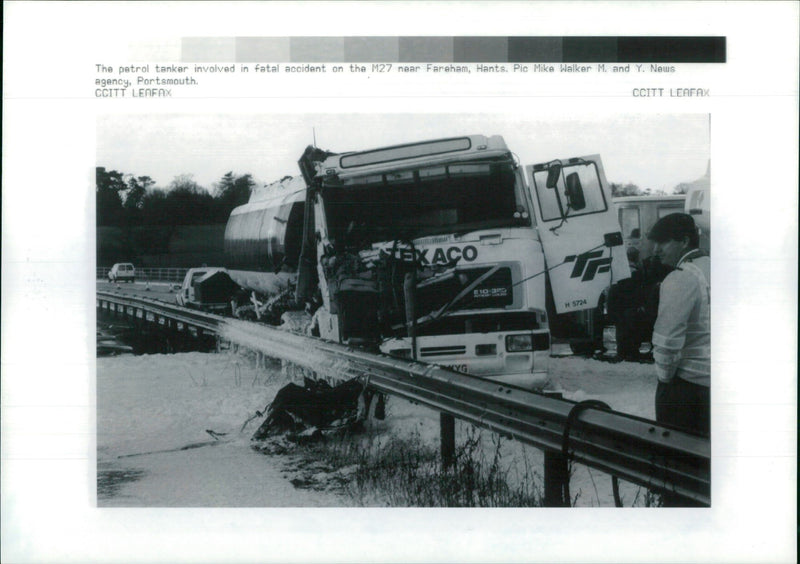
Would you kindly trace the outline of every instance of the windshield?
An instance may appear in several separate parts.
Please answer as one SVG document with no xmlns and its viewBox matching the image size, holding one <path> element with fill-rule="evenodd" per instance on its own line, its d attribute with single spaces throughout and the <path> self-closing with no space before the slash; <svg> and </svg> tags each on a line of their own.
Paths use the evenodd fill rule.
<svg viewBox="0 0 800 564">
<path fill-rule="evenodd" d="M 467 232 L 481 229 L 530 225 L 530 213 L 512 161 L 458 163 L 359 178 L 339 186 L 326 186 L 323 195 L 329 229 L 334 241 L 347 247 L 363 248 L 373 243 L 399 239 L 404 240 L 438 234 Z"/>
</svg>

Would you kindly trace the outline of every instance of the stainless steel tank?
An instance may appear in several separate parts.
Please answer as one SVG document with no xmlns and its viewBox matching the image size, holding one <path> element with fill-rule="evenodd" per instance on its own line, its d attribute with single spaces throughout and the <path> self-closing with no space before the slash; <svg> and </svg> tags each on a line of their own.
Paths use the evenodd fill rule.
<svg viewBox="0 0 800 564">
<path fill-rule="evenodd" d="M 301 177 L 284 182 L 273 183 L 262 190 L 256 190 L 248 203 L 233 209 L 226 226 L 224 241 L 225 265 L 234 281 L 244 288 L 266 295 L 272 295 L 284 290 L 294 281 L 302 242 L 303 212 L 306 189 Z"/>
</svg>

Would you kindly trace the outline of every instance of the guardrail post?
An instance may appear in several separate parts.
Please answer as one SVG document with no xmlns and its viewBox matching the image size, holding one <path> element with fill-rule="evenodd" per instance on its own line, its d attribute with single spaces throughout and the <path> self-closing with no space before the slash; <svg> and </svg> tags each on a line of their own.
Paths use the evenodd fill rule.
<svg viewBox="0 0 800 564">
<path fill-rule="evenodd" d="M 440 413 L 441 447 L 442 467 L 446 469 L 452 466 L 454 462 L 455 452 L 455 420 L 452 415 L 444 413 Z"/>
<path fill-rule="evenodd" d="M 565 481 L 569 479 L 568 472 L 568 459 L 559 452 L 549 451 L 544 451 L 544 503 L 546 507 L 569 507 L 570 500 L 564 500 L 564 487 Z"/>
<path fill-rule="evenodd" d="M 568 507 L 571 501 L 564 499 L 564 483 L 569 479 L 568 470 L 568 459 L 559 452 L 544 450 L 544 502 L 546 507 Z M 556 399 L 563 399 L 563 395 L 561 392 L 549 391 L 544 391 L 543 395 Z"/>
</svg>

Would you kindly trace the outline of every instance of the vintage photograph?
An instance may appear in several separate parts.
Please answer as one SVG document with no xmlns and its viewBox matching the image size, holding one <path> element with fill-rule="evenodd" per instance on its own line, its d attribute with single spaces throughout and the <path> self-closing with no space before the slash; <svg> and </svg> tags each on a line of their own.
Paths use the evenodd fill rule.
<svg viewBox="0 0 800 564">
<path fill-rule="evenodd" d="M 5 562 L 793 562 L 797 561 L 797 223 L 799 4 L 785 1 L 705 2 L 39 2 L 7 0 L 3 3 L 2 326 L 0 561 Z"/>
<path fill-rule="evenodd" d="M 711 507 L 710 115 L 706 113 L 627 114 L 562 117 L 492 113 L 458 114 L 134 114 L 99 115 L 96 126 L 96 349 L 97 503 L 98 507 Z"/>
</svg>

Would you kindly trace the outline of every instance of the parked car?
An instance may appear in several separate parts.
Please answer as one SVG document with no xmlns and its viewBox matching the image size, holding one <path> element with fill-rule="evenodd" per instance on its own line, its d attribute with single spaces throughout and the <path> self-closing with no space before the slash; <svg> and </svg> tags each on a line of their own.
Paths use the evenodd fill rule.
<svg viewBox="0 0 800 564">
<path fill-rule="evenodd" d="M 107 275 L 110 282 L 126 281 L 135 282 L 135 269 L 133 264 L 129 263 L 115 263 Z"/>
</svg>

